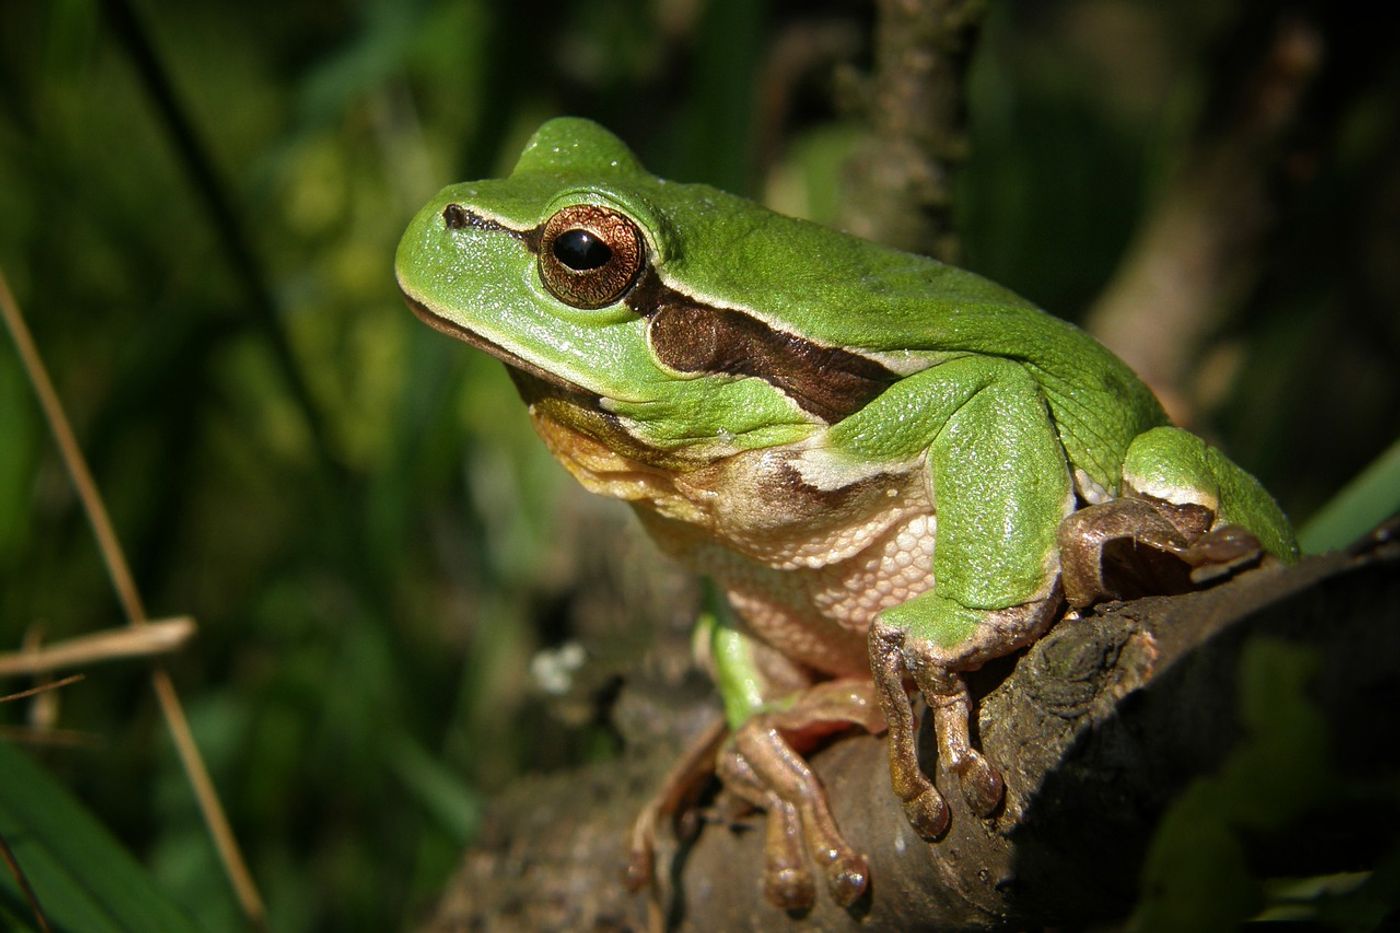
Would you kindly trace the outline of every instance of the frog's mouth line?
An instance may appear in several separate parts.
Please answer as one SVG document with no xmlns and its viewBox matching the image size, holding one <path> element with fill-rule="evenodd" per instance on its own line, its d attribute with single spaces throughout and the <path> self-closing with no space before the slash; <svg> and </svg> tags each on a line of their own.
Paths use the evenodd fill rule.
<svg viewBox="0 0 1400 933">
<path fill-rule="evenodd" d="M 405 302 L 418 318 L 430 326 L 494 357 L 511 369 L 516 382 L 527 402 L 532 400 L 531 395 L 563 394 L 577 403 L 596 409 L 601 407 L 601 396 L 534 364 L 475 332 L 440 316 L 401 288 Z M 527 395 L 526 385 L 536 386 L 538 390 Z"/>
<path fill-rule="evenodd" d="M 622 427 L 616 415 L 605 410 L 599 395 L 547 371 L 457 323 L 441 317 L 404 291 L 405 303 L 424 323 L 496 358 L 504 364 L 522 399 L 535 415 L 548 410 L 547 417 L 563 429 L 579 432 L 641 463 L 656 464 L 672 469 L 685 462 L 684 458 L 667 454 L 643 442 Z"/>
</svg>

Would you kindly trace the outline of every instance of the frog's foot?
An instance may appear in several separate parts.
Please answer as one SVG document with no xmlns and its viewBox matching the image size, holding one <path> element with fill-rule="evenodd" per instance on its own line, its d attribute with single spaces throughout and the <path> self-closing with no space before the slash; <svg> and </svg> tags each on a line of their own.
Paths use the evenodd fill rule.
<svg viewBox="0 0 1400 933">
<path fill-rule="evenodd" d="M 815 884 L 803 853 L 804 847 L 824 875 L 832 898 L 844 907 L 853 904 L 867 888 L 869 875 L 867 859 L 846 842 L 832 815 L 824 788 L 800 753 L 824 736 L 855 726 L 876 734 L 885 727 L 870 684 L 848 680 L 821 683 L 804 691 L 793 705 L 783 710 L 756 714 L 741 726 L 719 754 L 717 768 L 726 788 L 747 802 L 766 811 L 764 895 L 774 904 L 790 911 L 810 908 L 815 898 Z"/>
<path fill-rule="evenodd" d="M 945 615 L 964 614 L 976 620 L 966 637 L 948 648 L 915 618 L 892 618 L 888 611 L 873 624 L 869 634 L 871 666 L 880 703 L 888 725 L 891 784 L 912 826 L 926 841 L 937 841 L 946 831 L 952 817 L 946 800 L 920 768 L 917 757 L 916 724 L 906 679 L 912 679 L 932 711 L 940 764 L 958 779 L 963 797 L 974 814 L 983 818 L 993 815 L 1004 797 L 1005 783 L 999 771 L 972 744 L 969 728 L 974 705 L 960 672 L 974 670 L 991 660 L 1032 642 L 1052 624 L 1062 601 L 1057 589 L 1045 598 L 1007 609 L 988 612 L 964 609 L 930 593 L 911 601 L 915 613 L 943 610 Z"/>
<path fill-rule="evenodd" d="M 1179 505 L 1147 497 L 1127 497 L 1077 510 L 1060 523 L 1058 534 L 1063 584 L 1068 602 L 1077 610 L 1106 599 L 1126 599 L 1147 595 L 1163 595 L 1186 592 L 1257 561 L 1263 554 L 1259 539 L 1241 526 L 1228 524 L 1211 528 L 1214 513 L 1201 505 Z"/>
<path fill-rule="evenodd" d="M 1266 555 L 1258 537 L 1241 525 L 1228 524 L 1214 528 L 1194 541 L 1181 553 L 1181 557 L 1192 567 L 1190 577 L 1193 584 L 1200 586 L 1221 577 L 1231 576 L 1237 570 L 1254 565 Z"/>
</svg>

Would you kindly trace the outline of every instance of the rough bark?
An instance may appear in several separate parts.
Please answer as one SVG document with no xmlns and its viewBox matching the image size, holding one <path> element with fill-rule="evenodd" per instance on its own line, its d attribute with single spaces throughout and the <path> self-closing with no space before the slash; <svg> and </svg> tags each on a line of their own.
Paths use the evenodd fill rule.
<svg viewBox="0 0 1400 933">
<path fill-rule="evenodd" d="M 841 226 L 854 234 L 895 247 L 928 254 L 947 262 L 957 261 L 960 249 L 952 215 L 953 174 L 968 155 L 965 78 L 984 8 L 983 0 L 881 0 L 874 42 L 875 66 L 873 74 L 853 87 L 859 108 L 870 126 L 870 138 L 856 151 L 847 167 L 847 189 Z"/>
<path fill-rule="evenodd" d="M 1025 653 L 980 673 L 980 728 L 983 747 L 1005 770 L 1009 793 L 1004 810 L 989 820 L 974 819 L 953 793 L 954 827 L 942 842 L 929 846 L 912 833 L 890 791 L 882 738 L 847 735 L 814 757 L 844 831 L 872 860 L 871 894 L 847 912 L 823 896 L 811 913 L 792 918 L 762 901 L 761 836 L 755 818 L 720 819 L 713 807 L 693 843 L 670 855 L 669 892 L 656 903 L 626 893 L 620 884 L 625 828 L 667 765 L 656 755 L 532 781 L 501 798 L 482 842 L 471 851 L 430 929 L 793 929 L 984 929 L 1083 924 L 1122 917 L 1135 901 L 1144 855 L 1159 817 L 1189 782 L 1214 772 L 1242 738 L 1237 719 L 1237 675 L 1245 648 L 1264 636 L 1307 647 L 1318 660 L 1312 695 L 1330 731 L 1338 777 L 1348 785 L 1400 775 L 1400 722 L 1388 704 L 1400 690 L 1400 543 L 1390 542 L 1359 555 L 1312 558 L 1294 567 L 1261 569 L 1204 592 L 1113 605 L 1079 620 L 1065 620 Z M 1400 822 L 1392 807 L 1369 805 L 1364 819 L 1353 819 L 1354 803 L 1339 798 L 1335 807 L 1312 811 L 1291 846 L 1273 846 L 1262 856 L 1272 874 L 1315 874 L 1373 864 Z"/>
</svg>

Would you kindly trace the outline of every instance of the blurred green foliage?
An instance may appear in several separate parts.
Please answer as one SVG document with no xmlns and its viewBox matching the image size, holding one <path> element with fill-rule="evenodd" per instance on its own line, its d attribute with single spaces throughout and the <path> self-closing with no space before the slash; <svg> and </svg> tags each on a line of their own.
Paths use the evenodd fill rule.
<svg viewBox="0 0 1400 933">
<path fill-rule="evenodd" d="M 0 798 L 0 827 L 4 827 L 6 843 L 17 865 L 21 866 L 30 889 L 52 927 L 59 930 L 81 930 L 87 933 L 123 933 L 137 929 L 154 933 L 180 933 L 195 928 L 196 920 L 173 904 L 168 894 L 155 886 L 149 873 L 76 801 L 17 750 L 0 741 L 0 772 L 6 780 Z M 29 900 L 21 895 L 14 875 L 7 870 L 0 877 L 0 926 L 7 930 L 26 929 L 33 920 Z"/>
<path fill-rule="evenodd" d="M 560 766 L 611 748 L 604 726 L 568 727 L 550 715 L 526 676 L 531 652 L 571 636 L 580 607 L 614 582 L 589 573 L 580 547 L 628 534 L 616 508 L 585 500 L 534 439 L 501 367 L 421 326 L 402 310 L 389 270 L 397 238 L 410 213 L 442 183 L 504 171 L 539 120 L 563 112 L 594 117 L 624 135 L 656 172 L 768 197 L 784 209 L 829 218 L 839 198 L 840 166 L 859 125 L 831 111 L 832 62 L 819 56 L 797 70 L 769 67 L 780 39 L 833 20 L 853 37 L 846 65 L 867 66 L 871 9 L 863 4 L 684 0 L 564 0 L 540 3 L 253 0 L 235 5 L 135 3 L 133 23 L 117 15 L 126 3 L 60 0 L 0 6 L 0 255 L 90 458 L 153 615 L 194 614 L 201 637 L 172 664 L 192 721 L 280 930 L 386 930 L 422 917 L 475 825 L 483 793 L 528 770 Z M 1072 318 L 1093 300 L 1189 140 L 1222 44 L 1251 4 L 1063 0 L 1030 5 L 992 4 L 970 84 L 974 153 L 959 181 L 967 264 Z M 1400 322 L 1393 225 L 1400 211 L 1394 66 L 1358 53 L 1325 88 L 1335 131 L 1311 152 L 1303 194 L 1288 201 L 1260 284 L 1242 299 L 1229 334 L 1245 360 L 1216 426 L 1227 447 L 1303 518 L 1400 432 Z M 43 757 L 211 930 L 239 929 L 238 917 L 137 665 L 98 669 L 62 694 L 62 724 L 93 735 L 93 748 L 45 750 Z M 0 348 L 0 648 L 38 624 L 50 640 L 121 623 L 91 537 L 9 348 Z M 183 138 L 137 63 L 147 43 L 191 132 Z M 18 724 L 26 709 L 12 703 L 0 721 Z M 618 562 L 645 574 L 649 555 Z"/>
</svg>

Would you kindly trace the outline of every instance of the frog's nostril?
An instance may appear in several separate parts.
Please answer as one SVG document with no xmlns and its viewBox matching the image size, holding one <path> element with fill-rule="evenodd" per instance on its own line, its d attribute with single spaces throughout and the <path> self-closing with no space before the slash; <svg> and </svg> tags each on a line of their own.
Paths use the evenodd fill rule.
<svg viewBox="0 0 1400 933">
<path fill-rule="evenodd" d="M 448 229 L 460 229 L 468 226 L 470 222 L 470 215 L 460 204 L 450 203 L 444 208 L 442 216 Z"/>
</svg>

